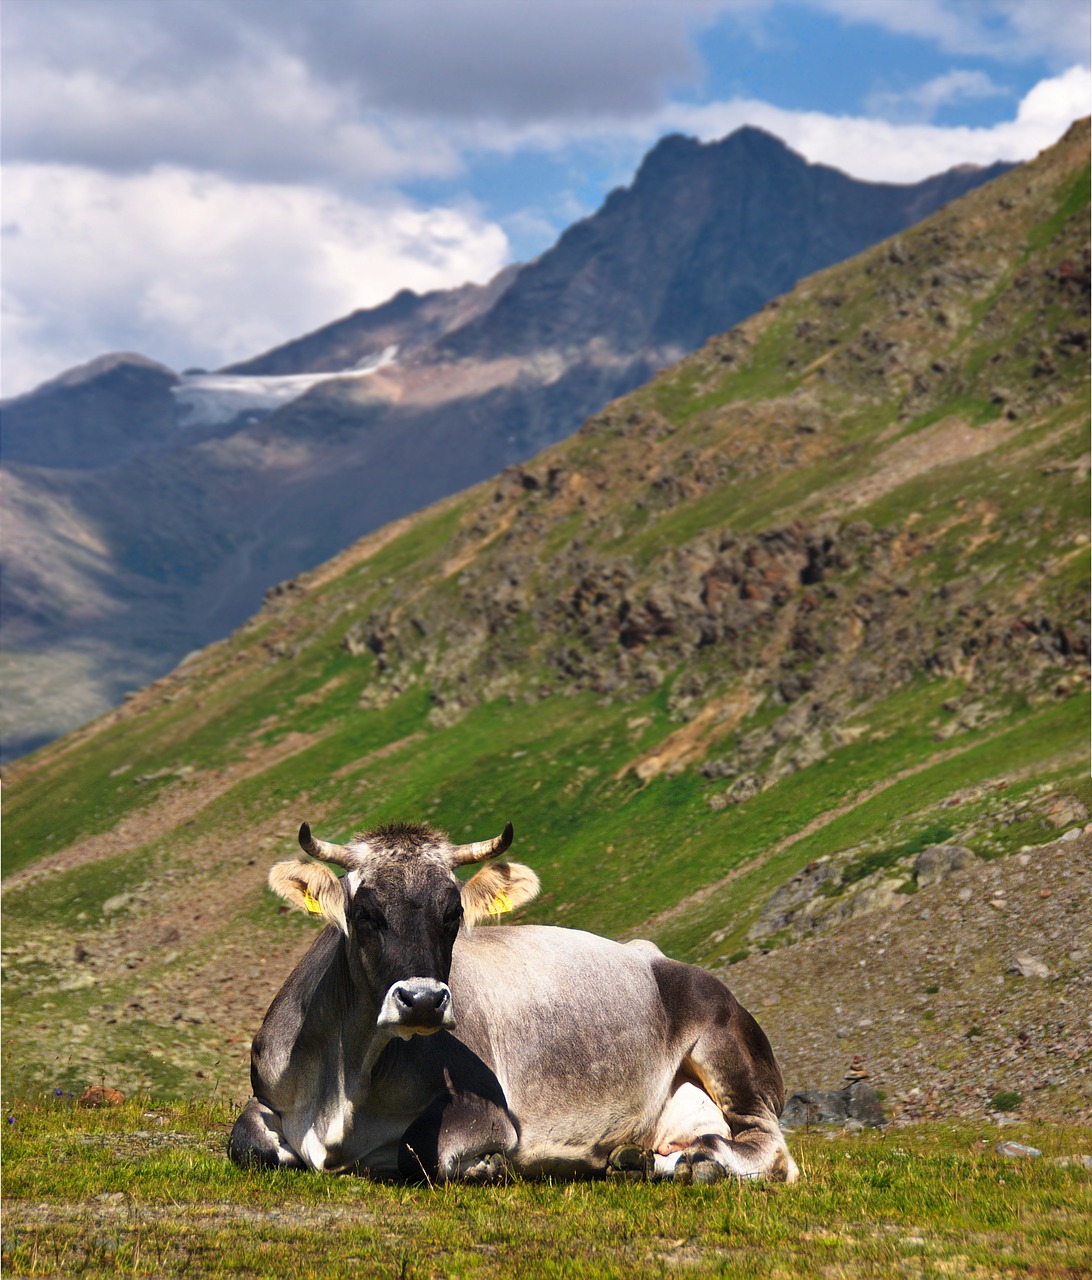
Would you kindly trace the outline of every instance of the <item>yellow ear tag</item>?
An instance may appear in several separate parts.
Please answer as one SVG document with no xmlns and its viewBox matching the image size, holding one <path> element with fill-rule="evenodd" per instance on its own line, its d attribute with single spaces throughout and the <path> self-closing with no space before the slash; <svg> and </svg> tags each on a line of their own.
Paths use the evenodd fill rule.
<svg viewBox="0 0 1092 1280">
<path fill-rule="evenodd" d="M 509 896 L 502 890 L 495 895 L 488 908 L 487 914 L 491 916 L 495 916 L 509 912 L 513 909 L 513 903 Z"/>
<path fill-rule="evenodd" d="M 303 894 L 303 898 L 304 904 L 308 912 L 312 914 L 322 914 L 322 909 L 320 903 L 312 894 L 309 889 L 305 888 Z"/>
</svg>

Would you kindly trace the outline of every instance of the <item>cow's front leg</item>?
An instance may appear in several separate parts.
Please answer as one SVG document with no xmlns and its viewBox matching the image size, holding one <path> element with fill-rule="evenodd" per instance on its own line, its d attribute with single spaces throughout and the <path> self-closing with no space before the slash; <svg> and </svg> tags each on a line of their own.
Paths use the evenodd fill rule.
<svg viewBox="0 0 1092 1280">
<path fill-rule="evenodd" d="M 399 1150 L 399 1170 L 403 1177 L 445 1182 L 454 1181 L 484 1184 L 502 1181 L 508 1176 L 509 1158 L 517 1145 L 518 1137 L 509 1112 L 497 1103 L 473 1093 L 454 1092 L 437 1099 L 409 1128 L 403 1136 Z"/>
<path fill-rule="evenodd" d="M 256 1099 L 251 1099 L 235 1122 L 228 1143 L 229 1158 L 240 1167 L 286 1168 L 303 1168 L 305 1164 L 286 1142 L 278 1114 Z"/>
</svg>

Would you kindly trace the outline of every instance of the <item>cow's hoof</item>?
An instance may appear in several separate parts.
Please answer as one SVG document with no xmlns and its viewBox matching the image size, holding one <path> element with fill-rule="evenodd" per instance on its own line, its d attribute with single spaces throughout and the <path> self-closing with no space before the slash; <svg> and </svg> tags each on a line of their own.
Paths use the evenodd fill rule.
<svg viewBox="0 0 1092 1280">
<path fill-rule="evenodd" d="M 461 1167 L 457 1176 L 458 1181 L 474 1185 L 492 1185 L 506 1181 L 508 1176 L 508 1163 L 503 1153 L 489 1153 L 476 1158 L 472 1163 Z"/>
<path fill-rule="evenodd" d="M 679 1160 L 672 1175 L 675 1182 L 684 1185 L 710 1185 L 719 1181 L 725 1176 L 725 1170 L 714 1159 L 700 1154 L 693 1155 L 683 1155 Z"/>
<path fill-rule="evenodd" d="M 607 1159 L 607 1174 L 629 1180 L 640 1180 L 651 1176 L 652 1168 L 652 1153 L 632 1144 L 626 1144 L 615 1148 Z"/>
<path fill-rule="evenodd" d="M 693 1183 L 700 1185 L 710 1185 L 719 1181 L 725 1177 L 725 1171 L 721 1165 L 712 1159 L 697 1159 L 691 1163 Z"/>
</svg>

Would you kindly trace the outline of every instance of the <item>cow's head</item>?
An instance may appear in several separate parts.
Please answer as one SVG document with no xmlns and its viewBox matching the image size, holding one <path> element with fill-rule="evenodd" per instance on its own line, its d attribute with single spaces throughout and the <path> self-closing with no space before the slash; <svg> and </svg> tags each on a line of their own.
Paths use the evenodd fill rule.
<svg viewBox="0 0 1092 1280">
<path fill-rule="evenodd" d="M 427 826 L 390 825 L 359 835 L 343 846 L 315 839 L 305 822 L 299 832 L 300 846 L 316 861 L 294 860 L 277 864 L 269 874 L 269 886 L 293 906 L 336 925 L 344 935 L 352 977 L 370 993 L 378 1004 L 377 1026 L 407 1037 L 454 1026 L 454 1012 L 448 984 L 453 947 L 459 928 L 511 910 L 535 897 L 540 886 L 536 874 L 523 865 L 492 861 L 509 847 L 514 833 L 510 822 L 498 838 L 456 846 L 443 834 Z M 469 881 L 461 882 L 453 872 L 457 866 L 487 862 Z M 340 880 L 324 863 L 336 863 L 348 872 Z"/>
</svg>

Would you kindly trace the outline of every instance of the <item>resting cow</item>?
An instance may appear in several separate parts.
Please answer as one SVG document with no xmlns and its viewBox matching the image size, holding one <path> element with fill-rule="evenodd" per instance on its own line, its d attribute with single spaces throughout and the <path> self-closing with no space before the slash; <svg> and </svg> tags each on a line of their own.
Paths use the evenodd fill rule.
<svg viewBox="0 0 1092 1280">
<path fill-rule="evenodd" d="M 793 1180 L 798 1176 L 777 1122 L 784 1098 L 781 1074 L 764 1032 L 721 982 L 699 968 L 672 961 L 647 940 L 621 944 L 581 931 L 532 925 L 474 927 L 535 897 L 538 879 L 527 867 L 495 860 L 512 842 L 511 824 L 494 840 L 459 846 L 427 826 L 394 825 L 367 832 L 343 846 L 318 841 L 304 823 L 299 843 L 313 859 L 282 862 L 270 871 L 269 885 L 292 905 L 323 918 L 328 924 L 276 996 L 252 1045 L 252 1097 L 234 1126 L 228 1150 L 234 1162 L 430 1180 L 494 1181 L 510 1169 L 526 1176 L 589 1176 L 617 1167 L 643 1167 L 651 1176 L 710 1182 L 725 1175 Z M 487 864 L 464 883 L 453 868 L 480 861 Z M 340 880 L 323 862 L 347 869 Z"/>
</svg>

